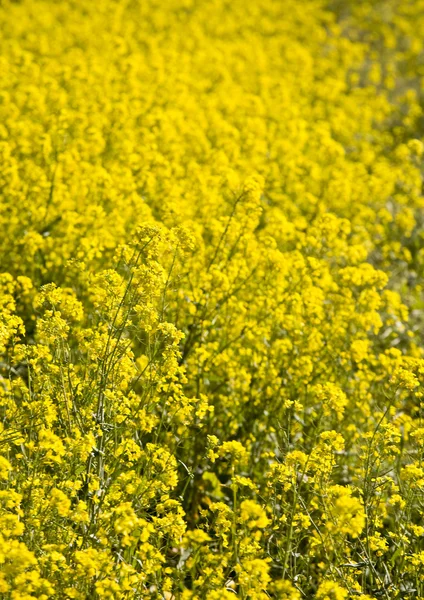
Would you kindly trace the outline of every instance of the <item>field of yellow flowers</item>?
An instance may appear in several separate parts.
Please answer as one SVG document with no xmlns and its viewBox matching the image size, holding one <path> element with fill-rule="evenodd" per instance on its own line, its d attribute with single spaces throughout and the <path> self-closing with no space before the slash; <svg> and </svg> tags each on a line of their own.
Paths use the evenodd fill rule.
<svg viewBox="0 0 424 600">
<path fill-rule="evenodd" d="M 352 600 L 424 599 L 424 200 L 422 194 L 424 147 L 424 0 L 0 0 L 0 599 L 5 600 L 196 600 Z"/>
</svg>

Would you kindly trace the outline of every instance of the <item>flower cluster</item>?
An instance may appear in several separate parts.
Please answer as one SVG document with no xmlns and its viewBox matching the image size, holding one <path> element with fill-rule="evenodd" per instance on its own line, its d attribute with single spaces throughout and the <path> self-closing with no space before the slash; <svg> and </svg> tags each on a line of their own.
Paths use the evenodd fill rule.
<svg viewBox="0 0 424 600">
<path fill-rule="evenodd" d="M 424 478 L 424 313 L 423 125 L 424 79 L 422 40 L 424 13 L 422 0 L 258 0 L 250 3 L 243 0 L 97 0 L 4 0 L 0 5 L 0 495 L 0 596 L 6 600 L 221 600 L 239 597 L 245 600 L 332 600 L 424 597 L 423 510 Z"/>
</svg>

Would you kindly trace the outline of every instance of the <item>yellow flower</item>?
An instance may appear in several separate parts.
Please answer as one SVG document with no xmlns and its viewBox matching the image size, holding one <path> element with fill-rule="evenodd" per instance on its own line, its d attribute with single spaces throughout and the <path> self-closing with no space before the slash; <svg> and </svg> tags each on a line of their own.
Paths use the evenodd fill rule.
<svg viewBox="0 0 424 600">
<path fill-rule="evenodd" d="M 9 476 L 9 474 L 12 469 L 12 467 L 10 463 L 5 457 L 1 456 L 0 457 L 0 479 L 6 480 Z"/>
<path fill-rule="evenodd" d="M 69 512 L 70 512 L 71 502 L 67 496 L 60 490 L 54 487 L 50 495 L 50 504 L 57 512 L 60 516 L 64 517 L 68 516 Z"/>
<path fill-rule="evenodd" d="M 348 597 L 348 591 L 335 582 L 331 581 L 323 581 L 319 586 L 315 596 L 317 600 L 343 600 Z"/>
<path fill-rule="evenodd" d="M 333 533 L 348 534 L 355 539 L 360 535 L 365 525 L 365 514 L 363 506 L 359 499 L 352 496 L 352 491 L 348 488 L 340 486 L 331 486 L 328 491 L 329 497 L 332 501 L 328 511 L 328 520 L 326 524 L 327 530 Z"/>
<path fill-rule="evenodd" d="M 269 524 L 269 520 L 264 509 L 258 504 L 252 500 L 243 500 L 240 506 L 240 522 L 246 525 L 249 529 L 258 528 L 265 528 Z"/>
</svg>

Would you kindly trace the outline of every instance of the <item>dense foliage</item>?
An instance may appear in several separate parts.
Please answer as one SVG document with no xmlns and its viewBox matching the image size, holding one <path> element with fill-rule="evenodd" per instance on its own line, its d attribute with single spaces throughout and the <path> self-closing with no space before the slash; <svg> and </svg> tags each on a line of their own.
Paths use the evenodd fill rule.
<svg viewBox="0 0 424 600">
<path fill-rule="evenodd" d="M 424 598 L 424 299 L 424 203 L 422 195 L 424 52 L 424 4 L 423 0 L 103 0 L 1 0 L 0 9 L 0 597 L 5 600 L 92 599 L 279 599 Z"/>
</svg>

